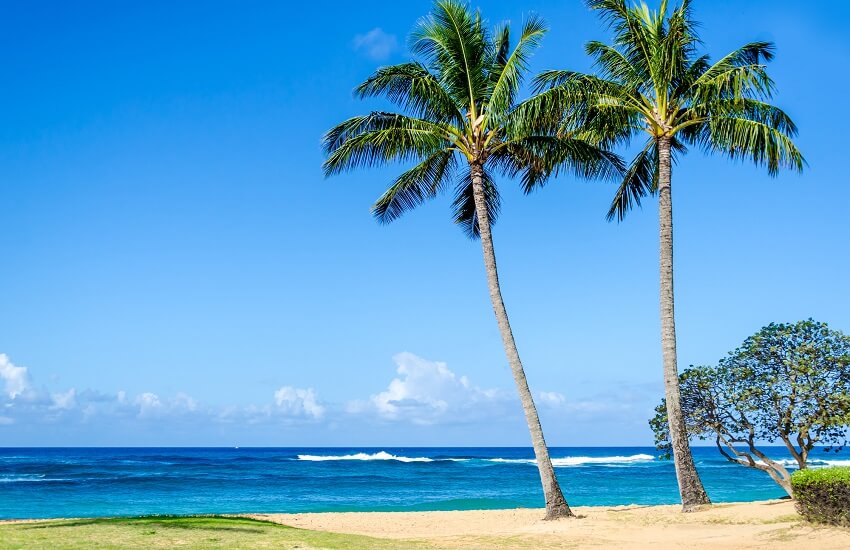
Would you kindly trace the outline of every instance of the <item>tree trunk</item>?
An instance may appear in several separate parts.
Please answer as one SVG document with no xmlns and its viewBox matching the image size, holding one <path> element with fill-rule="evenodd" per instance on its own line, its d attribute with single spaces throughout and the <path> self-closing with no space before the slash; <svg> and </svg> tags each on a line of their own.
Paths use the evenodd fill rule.
<svg viewBox="0 0 850 550">
<path fill-rule="evenodd" d="M 491 231 L 489 216 L 487 211 L 483 177 L 483 166 L 474 162 L 471 166 L 473 192 L 475 208 L 491 300 L 508 360 L 517 388 L 528 426 L 543 488 L 546 504 L 546 520 L 574 516 L 565 499 L 555 475 L 537 411 L 530 391 L 512 332 L 500 288 Z"/>
<path fill-rule="evenodd" d="M 683 509 L 686 513 L 710 502 L 695 467 L 680 403 L 679 376 L 678 372 L 674 312 L 673 267 L 673 242 L 671 180 L 671 138 L 662 136 L 657 143 L 659 154 L 658 190 L 659 194 L 660 266 L 660 306 L 664 380 L 667 414 L 675 468 Z"/>
</svg>

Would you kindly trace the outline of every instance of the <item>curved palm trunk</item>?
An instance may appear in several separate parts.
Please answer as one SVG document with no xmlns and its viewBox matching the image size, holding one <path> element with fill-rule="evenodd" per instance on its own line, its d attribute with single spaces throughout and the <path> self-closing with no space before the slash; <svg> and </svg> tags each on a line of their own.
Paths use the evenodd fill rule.
<svg viewBox="0 0 850 550">
<path fill-rule="evenodd" d="M 546 520 L 574 516 L 565 499 L 555 475 L 537 411 L 530 391 L 512 332 L 500 288 L 489 218 L 486 206 L 485 191 L 483 185 L 483 170 L 480 164 L 472 164 L 471 169 L 474 200 L 491 300 L 509 363 L 517 388 L 529 430 L 546 501 Z"/>
<path fill-rule="evenodd" d="M 679 377 L 678 373 L 674 311 L 673 270 L 673 242 L 671 180 L 671 141 L 669 137 L 663 137 L 658 139 L 659 163 L 658 183 L 659 201 L 660 256 L 660 302 L 664 381 L 668 424 L 675 469 L 684 512 L 693 511 L 698 505 L 711 504 L 694 464 L 680 402 Z"/>
</svg>

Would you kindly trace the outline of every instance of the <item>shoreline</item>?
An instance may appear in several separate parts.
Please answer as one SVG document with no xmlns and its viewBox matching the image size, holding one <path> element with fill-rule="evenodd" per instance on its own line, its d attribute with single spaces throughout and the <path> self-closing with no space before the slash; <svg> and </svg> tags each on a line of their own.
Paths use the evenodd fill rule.
<svg viewBox="0 0 850 550">
<path fill-rule="evenodd" d="M 679 505 L 584 506 L 572 508 L 578 517 L 545 522 L 543 508 L 522 508 L 495 510 L 405 512 L 330 512 L 279 514 L 228 514 L 224 517 L 256 519 L 314 532 L 371 537 L 404 547 L 457 548 L 581 548 L 594 546 L 605 548 L 765 548 L 776 549 L 808 547 L 833 548 L 850 547 L 850 529 L 815 525 L 806 522 L 796 513 L 793 501 L 778 499 L 749 502 L 714 504 L 692 513 L 682 513 Z M 0 520 L 0 527 L 21 524 L 64 521 L 59 519 L 43 520 Z M 66 518 L 65 521 L 95 518 Z"/>
</svg>

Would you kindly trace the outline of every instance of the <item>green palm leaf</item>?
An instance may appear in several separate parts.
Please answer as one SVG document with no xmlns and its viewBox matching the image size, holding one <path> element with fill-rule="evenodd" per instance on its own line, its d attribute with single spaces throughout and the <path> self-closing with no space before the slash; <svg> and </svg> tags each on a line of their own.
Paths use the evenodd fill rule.
<svg viewBox="0 0 850 550">
<path fill-rule="evenodd" d="M 380 223 L 388 223 L 400 217 L 403 213 L 416 207 L 428 199 L 433 198 L 443 189 L 444 185 L 455 168 L 456 162 L 456 154 L 450 150 L 441 150 L 428 157 L 420 163 L 398 177 L 395 182 L 376 202 L 372 208 L 372 212 Z"/>
<path fill-rule="evenodd" d="M 416 61 L 382 68 L 355 89 L 355 93 L 362 99 L 372 97 L 383 96 L 402 108 L 408 110 L 415 116 L 438 122 L 448 122 L 456 126 L 463 126 L 464 120 L 460 108 L 442 86 L 437 77 L 430 73 L 426 67 Z"/>
<path fill-rule="evenodd" d="M 329 131 L 323 139 L 325 150 L 328 155 L 324 165 L 325 174 L 330 175 L 358 167 L 369 167 L 395 161 L 409 161 L 428 156 L 451 145 L 450 133 L 446 127 L 427 121 L 396 114 L 378 112 L 362 117 L 355 117 L 346 121 Z"/>
<path fill-rule="evenodd" d="M 488 117 L 491 122 L 499 122 L 492 120 L 493 115 L 505 114 L 514 106 L 516 95 L 528 70 L 528 62 L 532 53 L 538 46 L 547 29 L 542 19 L 538 17 L 531 17 L 524 25 L 519 41 L 511 54 L 503 61 L 498 57 L 492 71 L 495 78 L 495 82 L 490 92 L 488 104 Z M 502 35 L 506 43 L 509 36 L 506 25 Z"/>
<path fill-rule="evenodd" d="M 453 221 L 460 227 L 469 238 L 476 239 L 480 236 L 479 222 L 474 201 L 472 180 L 470 171 L 463 171 L 457 181 L 455 188 L 455 195 L 452 204 Z M 486 169 L 483 174 L 483 180 L 488 218 L 491 225 L 498 219 L 501 206 L 501 198 L 497 186 Z"/>
</svg>

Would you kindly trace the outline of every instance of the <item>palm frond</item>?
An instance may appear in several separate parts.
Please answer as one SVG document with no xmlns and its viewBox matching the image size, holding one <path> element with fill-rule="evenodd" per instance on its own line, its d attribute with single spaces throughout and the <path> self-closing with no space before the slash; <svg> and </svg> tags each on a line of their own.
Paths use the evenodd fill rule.
<svg viewBox="0 0 850 550">
<path fill-rule="evenodd" d="M 462 105 L 472 113 L 477 109 L 477 105 L 486 95 L 487 84 L 488 34 L 482 26 L 480 16 L 470 13 L 466 6 L 454 0 L 439 0 L 432 13 L 421 21 L 411 37 L 411 48 L 414 54 L 422 56 L 443 85 L 447 89 L 457 105 Z"/>
<path fill-rule="evenodd" d="M 373 214 L 380 223 L 388 223 L 400 217 L 403 213 L 416 207 L 428 199 L 435 197 L 441 191 L 456 167 L 456 152 L 449 150 L 436 152 L 414 167 L 404 173 L 396 179 L 394 183 L 376 202 L 372 208 Z"/>
<path fill-rule="evenodd" d="M 493 58 L 491 64 L 496 67 L 504 66 L 510 55 L 510 40 L 511 34 L 510 29 L 510 25 L 506 23 L 502 23 L 497 28 L 494 34 L 492 49 L 492 54 Z M 490 77 L 491 82 L 495 82 L 499 75 L 491 70 Z"/>
<path fill-rule="evenodd" d="M 474 199 L 471 172 L 466 170 L 457 182 L 454 199 L 452 205 L 454 223 L 460 226 L 469 238 L 476 239 L 480 237 L 479 228 Z M 501 208 L 501 198 L 497 186 L 486 169 L 483 173 L 483 181 L 488 218 L 491 226 L 495 224 Z"/>
<path fill-rule="evenodd" d="M 654 140 L 650 140 L 641 152 L 636 155 L 617 189 L 606 217 L 608 221 L 616 220 L 621 223 L 629 211 L 641 205 L 641 199 L 656 192 L 657 184 L 658 151 Z"/>
<path fill-rule="evenodd" d="M 458 107 L 436 77 L 422 64 L 413 62 L 380 68 L 354 91 L 360 99 L 371 97 L 383 96 L 402 108 L 408 110 L 415 116 L 438 122 L 451 124 L 461 127 L 464 123 L 464 119 Z"/>
<path fill-rule="evenodd" d="M 645 3 L 626 0 L 586 0 L 587 5 L 598 12 L 613 34 L 612 43 L 590 42 L 585 49 L 594 59 L 599 76 L 597 80 L 584 78 L 567 71 L 546 71 L 534 81 L 541 96 L 522 108 L 533 114 L 546 108 L 554 109 L 560 117 L 560 132 L 569 127 L 569 134 L 599 146 L 611 147 L 626 143 L 642 129 L 650 135 L 650 141 L 631 163 L 616 193 L 608 213 L 609 220 L 622 220 L 626 212 L 655 190 L 657 174 L 657 153 L 654 141 L 665 137 L 671 140 L 675 159 L 693 145 L 710 152 L 721 152 L 734 159 L 747 159 L 764 166 L 774 176 L 782 167 L 800 171 L 806 162 L 792 140 L 798 131 L 790 117 L 780 109 L 768 103 L 774 92 L 774 85 L 764 65 L 773 58 L 773 44 L 763 41 L 746 44 L 712 64 L 708 56 L 697 54 L 700 42 L 690 0 L 680 0 L 677 6 L 667 0 L 661 0 L 656 11 Z M 550 129 L 556 116 L 550 114 L 547 119 Z"/>
<path fill-rule="evenodd" d="M 747 159 L 759 166 L 765 166 L 770 175 L 776 175 L 782 167 L 800 172 L 805 167 L 805 159 L 789 135 L 779 130 L 766 121 L 746 117 L 741 114 L 737 115 L 724 115 L 712 116 L 707 125 L 706 139 L 702 143 L 707 150 L 720 152 L 733 159 Z"/>
<path fill-rule="evenodd" d="M 504 119 L 514 105 L 516 96 L 523 81 L 523 76 L 528 70 L 528 62 L 532 53 L 539 45 L 547 30 L 544 22 L 541 18 L 533 16 L 525 22 L 519 41 L 503 64 L 498 57 L 492 72 L 496 77 L 487 102 L 488 118 Z"/>
<path fill-rule="evenodd" d="M 503 143 L 495 148 L 487 161 L 504 175 L 511 178 L 520 177 L 521 186 L 526 194 L 542 186 L 552 177 L 567 172 L 584 179 L 613 179 L 622 175 L 624 168 L 620 157 L 604 149 L 596 147 L 584 140 L 568 137 L 539 135 L 517 138 Z"/>
<path fill-rule="evenodd" d="M 657 82 L 657 67 L 653 60 L 654 55 L 651 25 L 646 22 L 651 18 L 646 4 L 629 7 L 625 0 L 587 0 L 587 5 L 591 9 L 599 12 L 602 19 L 607 24 L 614 34 L 614 46 L 618 48 L 632 66 L 641 74 L 647 75 L 651 81 Z"/>
<path fill-rule="evenodd" d="M 324 148 L 327 156 L 323 166 L 326 177 L 357 167 L 369 167 L 396 161 L 413 160 L 431 155 L 452 146 L 447 128 L 428 121 L 391 113 L 376 112 L 365 116 L 352 118 L 342 123 L 328 132 L 323 139 Z"/>
<path fill-rule="evenodd" d="M 621 51 L 614 47 L 598 41 L 589 41 L 585 47 L 585 52 L 594 59 L 595 65 L 602 73 L 602 78 L 619 82 L 636 89 L 641 90 L 651 78 L 644 71 L 645 67 L 636 67 Z"/>
<path fill-rule="evenodd" d="M 773 95 L 774 84 L 766 72 L 765 63 L 773 59 L 774 44 L 767 42 L 754 42 L 745 45 L 725 56 L 702 72 L 689 86 L 688 92 L 702 101 L 710 101 L 723 98 L 750 97 L 768 99 Z"/>
<path fill-rule="evenodd" d="M 713 117 L 732 116 L 737 116 L 748 119 L 761 122 L 790 137 L 796 136 L 798 132 L 797 126 L 786 112 L 775 106 L 763 101 L 748 98 L 724 99 L 695 105 L 689 109 L 683 111 L 680 117 L 683 126 L 688 126 L 690 121 L 706 122 Z"/>
</svg>

